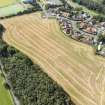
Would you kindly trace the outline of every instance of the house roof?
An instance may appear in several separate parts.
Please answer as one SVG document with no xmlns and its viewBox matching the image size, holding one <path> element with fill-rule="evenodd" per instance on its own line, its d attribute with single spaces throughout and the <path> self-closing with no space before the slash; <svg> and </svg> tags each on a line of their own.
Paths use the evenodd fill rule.
<svg viewBox="0 0 105 105">
<path fill-rule="evenodd" d="M 97 32 L 97 29 L 93 27 L 89 27 L 85 30 L 90 33 L 94 33 Z"/>
</svg>

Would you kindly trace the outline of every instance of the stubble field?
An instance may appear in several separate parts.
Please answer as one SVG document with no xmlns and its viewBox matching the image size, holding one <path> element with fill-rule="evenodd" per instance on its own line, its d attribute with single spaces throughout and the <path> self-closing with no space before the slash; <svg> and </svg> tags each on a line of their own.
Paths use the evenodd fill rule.
<svg viewBox="0 0 105 105">
<path fill-rule="evenodd" d="M 105 66 L 104 68 L 105 63 L 105 59 L 101 57 L 97 56 L 94 55 L 92 47 L 86 45 L 73 40 L 67 37 L 60 31 L 59 26 L 56 21 L 57 20 L 51 19 L 53 20 L 42 19 L 40 15 L 40 13 L 33 13 L 35 14 L 31 14 L 13 18 L 5 20 L 0 21 L 7 29 L 7 30 L 4 34 L 3 39 L 9 44 L 15 47 L 30 57 L 35 63 L 39 64 L 48 75 L 53 79 L 58 82 L 58 84 L 62 86 L 66 92 L 70 95 L 72 99 L 76 104 L 77 105 L 105 105 Z"/>
</svg>

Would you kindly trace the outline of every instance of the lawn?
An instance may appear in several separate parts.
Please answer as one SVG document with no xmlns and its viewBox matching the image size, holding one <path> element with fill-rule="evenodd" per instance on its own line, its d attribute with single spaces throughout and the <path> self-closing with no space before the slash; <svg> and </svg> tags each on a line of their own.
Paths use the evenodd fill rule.
<svg viewBox="0 0 105 105">
<path fill-rule="evenodd" d="M 15 47 L 27 55 L 36 63 L 38 63 L 44 71 L 45 72 L 52 78 L 60 84 L 71 97 L 74 102 L 78 105 L 105 105 L 105 59 L 101 57 L 95 55 L 92 47 L 78 42 L 73 40 L 68 37 L 65 36 L 60 30 L 56 20 L 52 19 L 45 19 L 41 18 L 39 13 L 32 13 L 34 14 L 25 15 L 18 17 L 10 18 L 12 19 L 2 20 L 1 22 L 6 28 L 7 30 L 4 35 L 3 38 L 7 43 Z"/>
<path fill-rule="evenodd" d="M 3 82 L 4 80 L 1 76 L 0 74 L 0 105 L 13 105 L 12 100 L 12 99 L 8 90 L 7 91 L 3 85 Z"/>
</svg>

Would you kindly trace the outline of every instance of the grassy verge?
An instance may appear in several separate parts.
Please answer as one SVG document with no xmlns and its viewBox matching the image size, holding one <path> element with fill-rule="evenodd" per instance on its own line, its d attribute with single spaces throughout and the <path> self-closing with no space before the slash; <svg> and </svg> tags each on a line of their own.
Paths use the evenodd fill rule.
<svg viewBox="0 0 105 105">
<path fill-rule="evenodd" d="M 13 105 L 12 98 L 9 91 L 5 88 L 3 84 L 4 82 L 3 76 L 2 78 L 0 74 L 0 105 Z"/>
</svg>

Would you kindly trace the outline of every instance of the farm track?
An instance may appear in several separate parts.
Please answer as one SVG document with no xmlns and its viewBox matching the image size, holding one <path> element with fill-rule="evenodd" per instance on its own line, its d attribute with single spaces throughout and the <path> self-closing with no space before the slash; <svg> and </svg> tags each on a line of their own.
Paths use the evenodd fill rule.
<svg viewBox="0 0 105 105">
<path fill-rule="evenodd" d="M 59 25 L 57 24 L 56 20 L 49 20 L 43 19 L 41 18 L 39 13 L 34 14 L 26 15 L 9 19 L 1 21 L 1 22 L 7 29 L 7 30 L 4 35 L 4 40 L 9 44 L 15 47 L 27 55 L 35 62 L 39 64 L 47 74 L 61 85 L 64 89 L 71 97 L 77 105 L 105 105 L 105 100 L 104 102 L 105 96 L 105 66 L 104 68 L 105 63 L 105 59 L 102 58 L 94 55 L 93 50 L 92 48 L 84 44 L 75 41 L 65 36 L 64 35 L 59 29 Z"/>
</svg>

